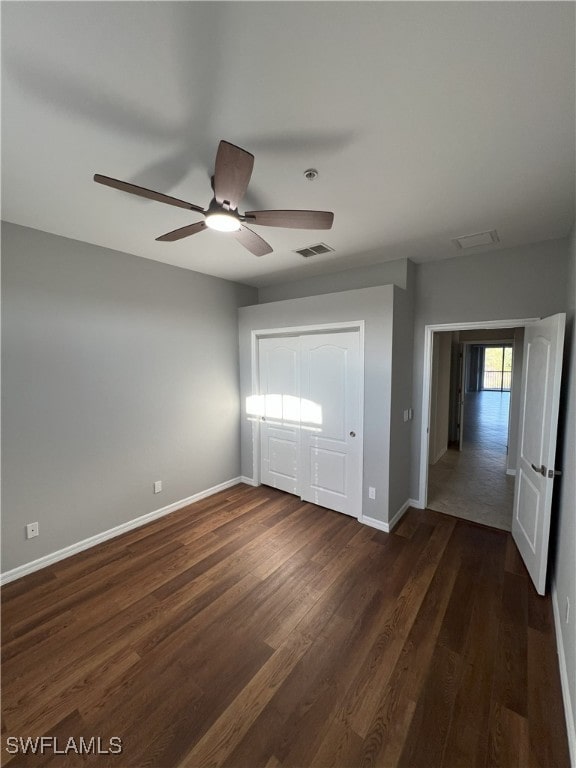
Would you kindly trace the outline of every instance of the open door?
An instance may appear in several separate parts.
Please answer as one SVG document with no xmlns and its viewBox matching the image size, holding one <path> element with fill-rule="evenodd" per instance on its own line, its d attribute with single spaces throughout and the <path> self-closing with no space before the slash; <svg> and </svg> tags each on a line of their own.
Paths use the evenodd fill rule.
<svg viewBox="0 0 576 768">
<path fill-rule="evenodd" d="M 545 594 L 552 496 L 554 480 L 557 428 L 565 321 L 565 314 L 561 313 L 527 325 L 525 329 L 524 352 L 520 409 L 518 470 L 515 487 L 512 534 L 536 588 L 539 594 Z"/>
</svg>

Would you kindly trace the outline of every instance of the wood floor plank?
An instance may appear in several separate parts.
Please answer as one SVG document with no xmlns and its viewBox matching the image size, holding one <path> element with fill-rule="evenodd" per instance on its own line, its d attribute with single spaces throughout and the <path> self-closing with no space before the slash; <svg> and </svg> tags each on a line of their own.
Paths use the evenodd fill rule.
<svg viewBox="0 0 576 768">
<path fill-rule="evenodd" d="M 412 536 L 417 529 L 421 521 L 420 512 L 412 508 L 409 508 L 397 526 L 393 530 L 393 534 L 407 538 L 412 538 Z"/>
<path fill-rule="evenodd" d="M 375 594 L 376 584 L 366 587 L 367 573 L 374 568 L 377 552 L 352 574 L 348 574 L 346 590 L 338 590 L 341 601 L 307 651 L 277 691 L 269 707 L 256 721 L 226 762 L 230 765 L 254 764 L 274 753 L 285 765 L 301 765 L 306 763 L 306 755 L 323 737 L 328 715 L 345 687 L 345 675 L 337 674 L 338 660 L 354 654 L 359 637 L 363 636 L 379 605 L 381 596 Z M 255 753 L 254 744 L 260 745 L 261 754 Z M 351 616 L 349 609 L 353 603 L 356 612 Z"/>
<path fill-rule="evenodd" d="M 474 768 L 497 766 L 568 768 L 569 762 L 550 599 L 537 597 L 509 534 L 425 510 L 410 509 L 394 532 L 388 535 L 274 489 L 239 485 L 221 492 L 6 586 L 2 591 L 3 647 L 2 748 L 8 736 L 121 737 L 123 755 L 11 755 L 1 749 L 2 765 L 98 768 L 167 768 L 221 766 L 228 768 L 381 767 Z"/>
<path fill-rule="evenodd" d="M 444 524 L 435 529 L 415 566 L 413 577 L 408 581 L 400 594 L 367 659 L 362 668 L 355 686 L 351 706 L 351 724 L 356 733 L 365 738 L 379 703 L 381 691 L 387 683 L 404 644 L 406 635 L 410 630 L 454 528 L 455 522 L 448 519 Z"/>
<path fill-rule="evenodd" d="M 236 746 L 286 677 L 304 654 L 312 642 L 311 637 L 295 630 L 290 637 L 267 661 L 211 728 L 185 757 L 181 762 L 182 768 L 200 766 L 219 766 Z"/>
<path fill-rule="evenodd" d="M 333 614 L 328 620 L 320 634 L 312 643 L 275 693 L 269 704 L 262 712 L 224 763 L 230 766 L 265 763 L 272 753 L 285 765 L 305 765 L 307 754 L 322 732 L 327 713 L 338 693 L 338 684 L 333 674 L 332 666 L 345 650 L 347 637 L 351 629 L 349 623 L 341 619 L 337 614 Z"/>
<path fill-rule="evenodd" d="M 381 695 L 380 702 L 366 735 L 361 762 L 361 766 L 384 765 L 396 765 L 402 752 L 410 724 L 424 685 L 459 569 L 462 552 L 462 537 L 457 535 L 461 530 L 456 527 L 447 547 L 445 554 L 436 572 L 388 682 Z"/>
<path fill-rule="evenodd" d="M 533 587 L 526 578 L 506 571 L 504 578 L 502 598 L 500 627 L 495 664 L 493 698 L 506 709 L 511 710 L 522 716 L 526 716 L 527 710 L 527 591 Z"/>
<path fill-rule="evenodd" d="M 500 626 L 506 535 L 498 533 L 491 539 L 480 539 L 478 549 L 482 559 L 482 578 L 477 581 L 469 596 L 472 608 L 466 642 L 463 649 L 463 659 L 464 665 L 443 757 L 443 765 L 447 768 L 457 768 L 461 765 L 483 766 L 488 745 L 487 740 L 495 671 L 495 664 L 498 654 L 498 641 Z"/>
<path fill-rule="evenodd" d="M 487 768 L 529 768 L 535 764 L 529 762 L 528 725 L 526 718 L 511 710 L 497 702 L 494 702 L 491 719 L 489 739 L 489 749 L 486 764 Z M 542 768 L 549 765 L 553 766 L 556 764 L 544 764 Z"/>
<path fill-rule="evenodd" d="M 411 540 L 402 544 L 399 536 L 394 544 L 411 550 L 410 557 L 399 557 L 386 574 L 386 579 L 379 579 L 380 593 L 375 594 L 374 607 L 352 637 L 348 650 L 356 664 L 346 666 L 339 672 L 340 684 L 345 692 L 338 703 L 331 721 L 327 726 L 317 753 L 318 760 L 323 763 L 335 760 L 344 748 L 354 750 L 354 754 L 347 757 L 360 765 L 366 756 L 366 744 L 371 725 L 370 713 L 376 704 L 394 665 L 394 660 L 401 652 L 403 645 L 402 632 L 395 634 L 395 625 L 399 620 L 400 626 L 410 612 L 395 616 L 396 606 L 405 604 L 405 584 L 408 577 L 406 570 L 406 561 L 415 563 L 417 571 L 420 565 L 428 562 L 430 553 L 427 547 L 432 529 L 424 523 Z M 342 743 L 337 736 L 337 732 L 348 733 L 352 732 L 364 738 L 364 746 L 357 752 L 358 739 L 347 738 Z M 364 720 L 357 716 L 360 709 Z M 448 523 L 451 531 L 454 523 Z"/>
<path fill-rule="evenodd" d="M 462 659 L 460 655 L 442 645 L 437 645 L 431 661 L 429 673 L 412 719 L 403 750 L 398 761 L 399 768 L 406 766 L 411 768 L 435 766 L 441 766 L 446 738 L 448 733 L 462 669 Z"/>
<path fill-rule="evenodd" d="M 529 748 L 531 763 L 540 766 L 568 765 L 570 760 L 564 729 L 564 711 L 562 706 L 561 691 L 557 658 L 552 640 L 553 628 L 546 634 L 530 627 L 528 631 L 528 671 L 527 726 L 529 734 Z M 540 684 L 542 680 L 546 681 L 544 685 Z"/>
</svg>

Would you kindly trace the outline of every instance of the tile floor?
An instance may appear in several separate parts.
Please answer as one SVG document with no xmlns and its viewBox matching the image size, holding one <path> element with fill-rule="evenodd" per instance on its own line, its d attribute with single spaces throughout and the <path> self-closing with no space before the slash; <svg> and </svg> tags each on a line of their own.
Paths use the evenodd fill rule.
<svg viewBox="0 0 576 768">
<path fill-rule="evenodd" d="M 514 477 L 506 474 L 508 419 L 510 393 L 484 391 L 467 395 L 464 425 L 464 436 L 462 452 L 451 447 L 437 463 L 429 467 L 428 494 L 427 508 L 508 531 L 511 529 L 514 488 Z"/>
</svg>

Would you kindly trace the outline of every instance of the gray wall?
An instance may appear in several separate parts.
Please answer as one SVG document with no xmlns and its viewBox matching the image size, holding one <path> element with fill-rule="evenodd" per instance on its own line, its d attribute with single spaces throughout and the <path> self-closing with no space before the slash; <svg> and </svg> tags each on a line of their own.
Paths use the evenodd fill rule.
<svg viewBox="0 0 576 768">
<path fill-rule="evenodd" d="M 406 259 L 402 259 L 369 266 L 365 266 L 341 271 L 326 275 L 318 275 L 303 279 L 260 288 L 258 297 L 259 303 L 264 303 L 362 288 L 388 284 L 394 284 L 405 290 L 410 279 L 410 264 Z"/>
<path fill-rule="evenodd" d="M 450 407 L 451 362 L 452 354 L 452 332 L 447 332 L 433 333 L 433 347 L 430 416 L 429 449 L 429 463 L 434 464 L 442 457 L 448 448 Z"/>
<path fill-rule="evenodd" d="M 242 474 L 250 479 L 253 475 L 252 423 L 247 420 L 245 408 L 246 397 L 251 394 L 251 330 L 266 329 L 365 320 L 365 394 L 363 514 L 387 523 L 389 514 L 388 499 L 397 492 L 389 489 L 390 451 L 390 426 L 394 287 L 390 285 L 245 307 L 239 310 L 240 358 L 242 408 Z M 368 485 L 377 488 L 377 500 L 367 499 Z"/>
<path fill-rule="evenodd" d="M 411 421 L 404 422 L 404 411 L 413 408 L 412 391 L 413 293 L 394 286 L 392 373 L 390 428 L 390 450 L 389 516 L 391 520 L 410 497 Z"/>
<path fill-rule="evenodd" d="M 459 409 L 460 391 L 462 376 L 459 357 L 463 352 L 463 346 L 460 342 L 460 331 L 454 331 L 451 335 L 452 337 L 451 360 L 449 416 L 449 442 L 459 442 L 459 436 L 460 408 Z"/>
<path fill-rule="evenodd" d="M 433 324 L 518 319 L 550 315 L 564 310 L 566 305 L 567 241 L 563 239 L 510 249 L 422 264 L 416 269 L 415 292 L 413 395 L 415 408 L 415 418 L 413 424 L 411 498 L 419 499 L 419 480 L 421 439 L 423 363 L 425 326 Z"/>
<path fill-rule="evenodd" d="M 3 442 L 3 572 L 45 555 L 239 475 L 237 306 L 255 301 L 255 289 L 130 255 L 6 223 L 2 226 Z M 35 521 L 40 523 L 40 537 L 26 541 L 24 524 Z M 164 492 L 153 495 L 153 481 L 163 480 Z"/>
<path fill-rule="evenodd" d="M 516 472 L 518 460 L 518 440 L 520 409 L 520 399 L 523 359 L 524 327 L 514 329 L 513 361 L 512 368 L 512 380 L 510 400 L 509 423 L 507 464 L 507 470 Z"/>
<path fill-rule="evenodd" d="M 576 765 L 576 651 L 576 316 L 576 227 L 570 240 L 569 275 L 567 281 L 567 327 L 563 376 L 563 387 L 560 410 L 561 433 L 559 442 L 560 448 L 556 463 L 563 471 L 553 511 L 556 517 L 556 554 L 553 575 L 553 587 L 560 617 L 562 642 L 564 648 L 571 710 L 572 730 L 572 763 Z M 565 622 L 566 598 L 570 601 L 570 623 Z"/>
</svg>

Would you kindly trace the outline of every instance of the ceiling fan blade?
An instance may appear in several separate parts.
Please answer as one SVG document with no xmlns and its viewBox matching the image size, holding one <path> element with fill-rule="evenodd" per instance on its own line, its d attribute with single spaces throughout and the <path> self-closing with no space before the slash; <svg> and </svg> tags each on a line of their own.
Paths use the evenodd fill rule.
<svg viewBox="0 0 576 768">
<path fill-rule="evenodd" d="M 330 212 L 320 211 L 298 210 L 266 210 L 262 211 L 251 211 L 245 213 L 245 217 L 250 223 L 259 225 L 291 228 L 314 229 L 331 229 L 333 222 L 334 214 Z"/>
<path fill-rule="evenodd" d="M 247 188 L 251 177 L 254 161 L 254 156 L 241 148 L 222 140 L 219 145 L 216 158 L 213 184 L 216 201 L 222 205 L 226 200 L 232 209 L 236 209 Z"/>
<path fill-rule="evenodd" d="M 271 246 L 257 234 L 245 226 L 241 226 L 240 229 L 232 233 L 237 240 L 254 255 L 259 257 L 272 252 Z"/>
<path fill-rule="evenodd" d="M 167 233 L 155 239 L 158 241 L 167 241 L 169 242 L 176 241 L 195 234 L 202 231 L 208 227 L 204 221 L 200 221 L 190 225 L 185 226 Z"/>
<path fill-rule="evenodd" d="M 106 176 L 95 174 L 94 177 L 95 182 L 129 193 L 160 202 L 183 208 L 200 212 L 204 212 L 204 209 L 191 203 L 179 199 L 171 196 L 129 183 Z"/>
</svg>

